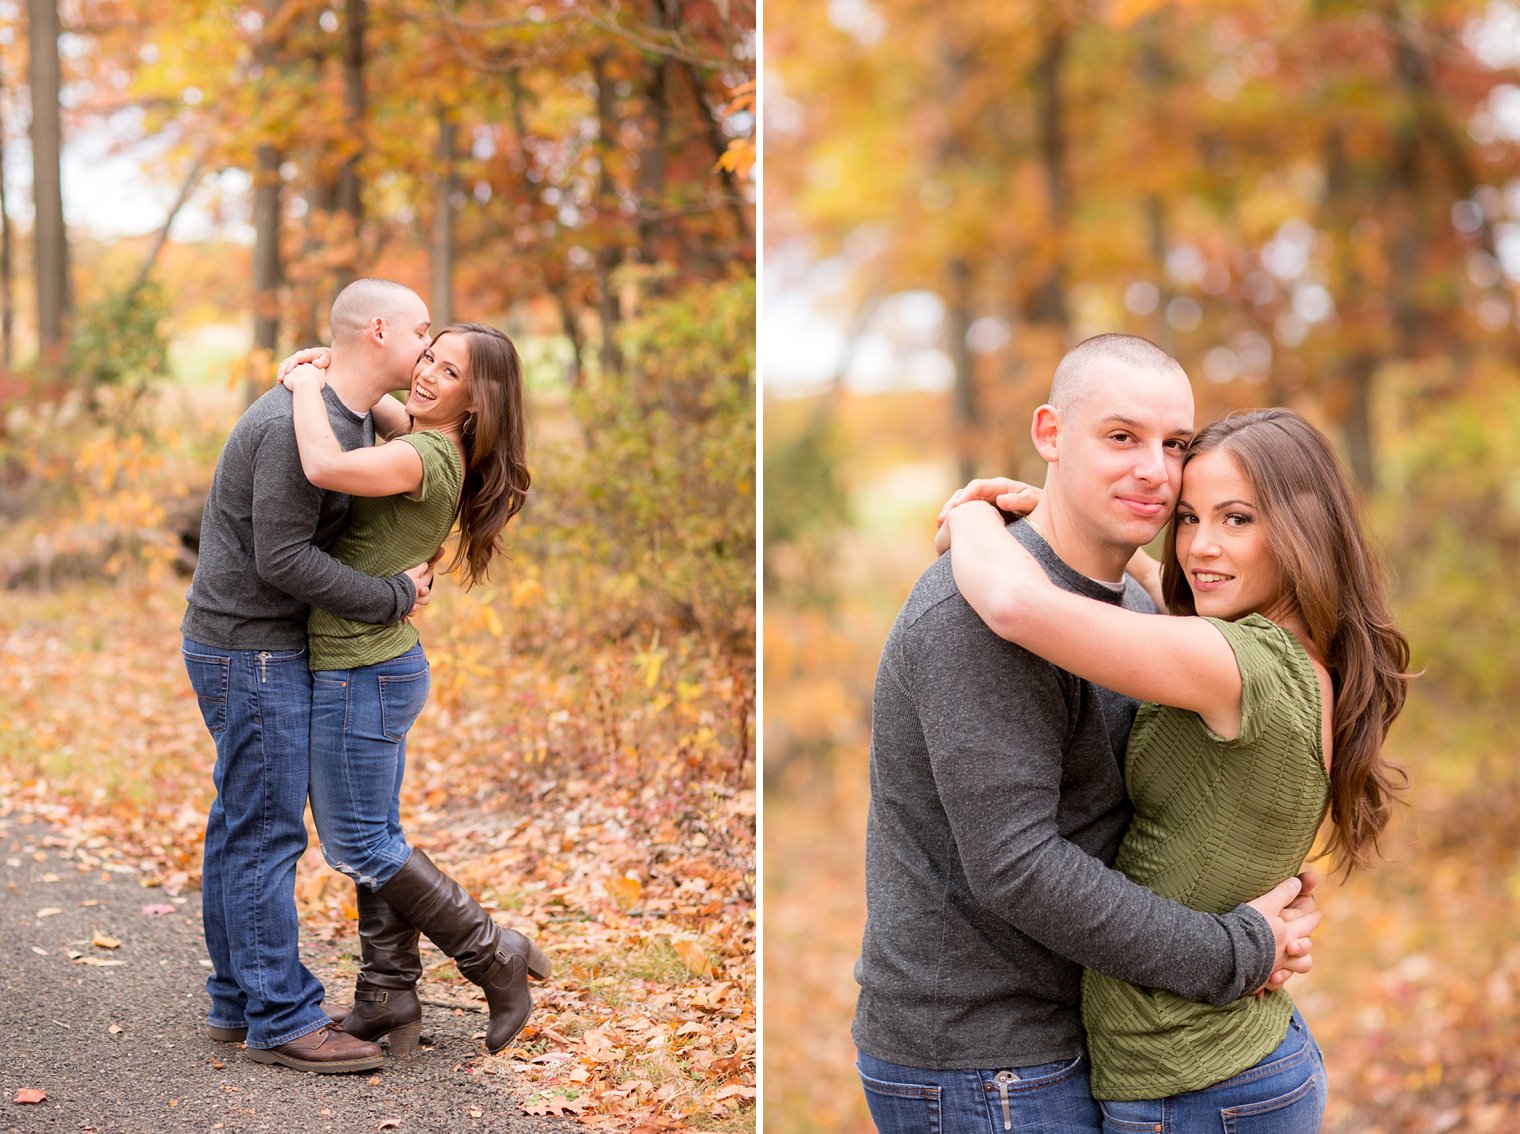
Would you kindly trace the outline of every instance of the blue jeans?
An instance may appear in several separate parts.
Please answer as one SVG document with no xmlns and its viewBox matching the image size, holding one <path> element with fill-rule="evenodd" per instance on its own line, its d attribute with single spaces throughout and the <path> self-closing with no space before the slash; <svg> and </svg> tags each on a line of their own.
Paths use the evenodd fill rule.
<svg viewBox="0 0 1520 1134">
<path fill-rule="evenodd" d="M 881 1134 L 1054 1134 L 1099 1134 L 1101 1114 L 1090 1093 L 1088 1064 L 1084 1055 L 1068 1061 L 1021 1068 L 939 1071 L 916 1069 L 880 1060 L 858 1051 L 857 1067 L 875 1126 Z"/>
<path fill-rule="evenodd" d="M 1316 1134 L 1320 1130 L 1327 1100 L 1325 1071 L 1320 1048 L 1295 1009 L 1284 1041 L 1258 1064 L 1229 1079 L 1202 1090 L 1158 1100 L 1102 1102 L 1104 1134 L 1189 1134 L 1196 1131 L 1211 1134 Z"/>
<path fill-rule="evenodd" d="M 306 651 L 232 651 L 185 640 L 182 648 L 189 679 L 217 752 L 213 776 L 216 791 L 205 830 L 202 893 L 204 932 L 214 971 L 205 984 L 211 999 L 210 1024 L 227 1028 L 247 1026 L 249 1047 L 276 1047 L 326 1025 L 322 986 L 300 961 L 294 887 L 297 863 L 308 843 L 304 818 L 309 779 L 308 754 L 311 684 Z"/>
<path fill-rule="evenodd" d="M 356 669 L 319 671 L 313 674 L 311 729 L 311 803 L 322 851 L 330 866 L 374 891 L 403 867 L 410 854 L 399 820 L 399 796 L 404 776 L 406 736 L 426 702 L 430 683 L 429 665 L 420 643 L 393 660 Z"/>
</svg>

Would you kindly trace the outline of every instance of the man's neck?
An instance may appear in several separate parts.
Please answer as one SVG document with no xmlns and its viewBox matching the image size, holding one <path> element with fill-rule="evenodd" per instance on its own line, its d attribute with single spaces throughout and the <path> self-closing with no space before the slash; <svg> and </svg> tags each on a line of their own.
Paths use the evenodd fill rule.
<svg viewBox="0 0 1520 1134">
<path fill-rule="evenodd" d="M 1108 582 L 1117 582 L 1123 578 L 1126 565 L 1136 549 L 1095 542 L 1053 502 L 1048 492 L 1028 518 L 1058 557 L 1075 571 L 1092 579 Z"/>
<path fill-rule="evenodd" d="M 371 407 L 389 390 L 377 387 L 375 372 L 355 362 L 348 356 L 341 356 L 334 350 L 326 375 L 326 382 L 349 409 L 359 414 L 368 413 Z"/>
</svg>

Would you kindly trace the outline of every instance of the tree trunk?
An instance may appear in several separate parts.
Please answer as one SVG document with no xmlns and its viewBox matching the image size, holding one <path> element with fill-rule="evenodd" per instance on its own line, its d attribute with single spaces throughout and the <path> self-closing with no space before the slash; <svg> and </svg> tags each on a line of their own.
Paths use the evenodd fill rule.
<svg viewBox="0 0 1520 1134">
<path fill-rule="evenodd" d="M 14 327 L 13 256 L 13 237 L 4 185 L 5 163 L 4 130 L 0 127 L 0 377 L 11 372 L 14 357 L 13 334 Z M 3 75 L 0 75 L 0 96 L 4 91 Z"/>
<path fill-rule="evenodd" d="M 359 168 L 364 150 L 367 103 L 365 85 L 367 9 L 367 0 L 345 0 L 345 32 L 343 48 L 343 69 L 345 100 L 345 119 L 349 136 L 359 147 L 345 162 L 340 173 L 337 189 L 337 206 L 348 219 L 351 230 L 350 254 L 337 265 L 334 295 L 358 277 L 360 238 L 364 216 Z"/>
<path fill-rule="evenodd" d="M 1036 66 L 1039 112 L 1039 143 L 1048 196 L 1048 225 L 1055 244 L 1055 255 L 1035 293 L 1031 316 L 1034 321 L 1054 325 L 1064 332 L 1069 328 L 1070 321 L 1066 298 L 1065 235 L 1068 223 L 1070 193 L 1066 168 L 1068 145 L 1061 81 L 1069 42 L 1069 30 L 1062 21 L 1048 31 L 1043 52 Z"/>
<path fill-rule="evenodd" d="M 597 198 L 600 227 L 603 231 L 603 244 L 597 255 L 598 292 L 598 309 L 601 333 L 600 363 L 603 377 L 618 375 L 622 369 L 622 356 L 616 340 L 622 312 L 613 274 L 622 262 L 623 252 L 615 234 L 618 205 L 615 187 L 609 168 L 612 154 L 616 147 L 616 128 L 613 84 L 607 72 L 607 56 L 599 51 L 591 60 L 595 84 L 598 128 L 596 144 L 600 167 Z"/>
<path fill-rule="evenodd" d="M 283 272 L 279 246 L 281 202 L 280 169 L 283 157 L 274 145 L 265 143 L 257 148 L 255 159 L 253 214 L 255 241 L 253 256 L 254 322 L 253 345 L 256 357 L 263 363 L 273 359 L 278 349 L 280 321 L 280 289 L 283 283 Z M 271 375 L 251 372 L 247 378 L 246 399 L 251 403 L 267 388 Z"/>
<path fill-rule="evenodd" d="M 446 325 L 454 321 L 454 295 L 455 249 L 454 228 L 455 198 L 460 189 L 456 169 L 458 126 L 449 117 L 447 111 L 439 111 L 439 131 L 436 159 L 437 195 L 430 253 L 431 281 L 431 312 L 435 328 Z"/>
<path fill-rule="evenodd" d="M 572 389 L 578 389 L 582 383 L 584 372 L 584 348 L 576 317 L 576 312 L 570 303 L 565 286 L 557 286 L 551 281 L 549 285 L 560 314 L 563 331 L 569 342 L 572 354 L 570 370 L 566 377 L 568 386 Z"/>
<path fill-rule="evenodd" d="M 669 87 L 670 60 L 665 55 L 658 55 L 647 65 L 644 92 L 646 106 L 642 134 L 639 171 L 639 244 L 642 261 L 647 264 L 660 263 L 659 236 L 666 223 L 658 216 L 666 202 L 667 165 L 666 154 L 669 141 L 670 110 Z M 655 6 L 664 20 L 668 15 L 666 0 L 655 0 Z"/>
<path fill-rule="evenodd" d="M 1349 399 L 1343 423 L 1343 429 L 1348 461 L 1353 475 L 1365 494 L 1370 497 L 1375 487 L 1375 461 L 1372 419 L 1372 403 L 1376 357 L 1367 353 L 1358 353 L 1350 361 L 1347 371 Z"/>
<path fill-rule="evenodd" d="M 67 324 L 71 307 L 67 236 L 64 222 L 60 164 L 62 140 L 60 96 L 61 70 L 58 48 L 60 25 L 56 0 L 30 0 L 30 79 L 31 83 L 35 264 L 39 342 L 39 370 L 56 375 L 62 370 L 67 350 Z"/>
<path fill-rule="evenodd" d="M 973 284 L 971 267 L 964 258 L 957 257 L 950 262 L 947 313 L 948 346 L 954 369 L 954 422 L 959 475 L 963 484 L 975 476 L 977 463 L 975 443 L 978 425 L 977 399 L 974 381 L 973 360 L 968 340 L 973 308 Z"/>
</svg>

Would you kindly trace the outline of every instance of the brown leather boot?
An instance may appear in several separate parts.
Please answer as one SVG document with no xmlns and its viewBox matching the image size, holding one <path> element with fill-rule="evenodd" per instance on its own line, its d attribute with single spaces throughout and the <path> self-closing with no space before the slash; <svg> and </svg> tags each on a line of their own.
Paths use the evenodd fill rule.
<svg viewBox="0 0 1520 1134">
<path fill-rule="evenodd" d="M 490 1013 L 485 1045 L 492 1054 L 507 1045 L 519 1032 L 531 1012 L 532 1002 L 528 987 L 528 976 L 548 978 L 553 968 L 548 957 L 522 934 L 499 927 L 485 910 L 452 879 L 440 871 L 422 851 L 414 849 L 405 865 L 379 890 L 377 895 L 457 962 L 461 974 L 484 990 Z"/>
<path fill-rule="evenodd" d="M 385 1061 L 378 1044 L 357 1039 L 335 1026 L 324 1026 L 312 1032 L 271 1049 L 247 1048 L 248 1054 L 254 1061 L 267 1064 L 280 1064 L 298 1070 L 319 1073 L 335 1073 L 371 1070 L 381 1067 Z"/>
<path fill-rule="evenodd" d="M 415 990 L 422 971 L 418 931 L 384 900 L 363 885 L 356 884 L 361 961 L 352 1009 L 340 1017 L 343 1031 L 362 1040 L 375 1041 L 388 1037 L 390 1054 L 397 1057 L 409 1055 L 417 1049 L 423 1011 Z"/>
</svg>

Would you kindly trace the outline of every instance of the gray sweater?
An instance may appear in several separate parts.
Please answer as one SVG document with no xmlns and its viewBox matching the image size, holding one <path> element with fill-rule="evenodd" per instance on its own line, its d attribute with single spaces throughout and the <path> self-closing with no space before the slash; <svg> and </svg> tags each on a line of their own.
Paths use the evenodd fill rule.
<svg viewBox="0 0 1520 1134">
<path fill-rule="evenodd" d="M 295 649 L 305 647 L 307 612 L 312 605 L 361 621 L 387 625 L 407 615 L 415 600 L 415 585 L 403 574 L 380 580 L 344 565 L 325 553 L 345 523 L 350 497 L 316 488 L 304 476 L 294 432 L 291 393 L 277 385 L 248 408 L 233 428 L 219 460 L 203 514 L 199 559 L 187 596 L 188 607 L 180 628 L 187 639 L 230 650 Z M 373 417 L 351 412 L 330 387 L 323 388 L 332 428 L 345 451 L 373 442 Z"/>
<path fill-rule="evenodd" d="M 1135 703 L 1064 671 L 992 633 L 959 595 L 946 555 L 922 574 L 892 629 L 882 653 L 875 689 L 866 856 L 867 922 L 855 977 L 861 986 L 852 1035 L 860 1049 L 889 1062 L 936 1070 L 1029 1066 L 1074 1058 L 1085 1048 L 1078 1007 L 1082 967 L 1212 1004 L 1227 1004 L 1261 985 L 1269 977 L 1276 948 L 1266 919 L 1245 905 L 1219 917 L 1196 912 L 1141 888 L 1109 868 L 1130 816 L 1121 765 Z M 1063 589 L 1140 610 L 1155 608 L 1132 579 L 1122 596 L 1068 568 L 1028 525 L 1016 522 L 1010 529 Z"/>
</svg>

